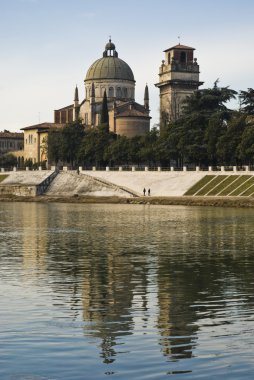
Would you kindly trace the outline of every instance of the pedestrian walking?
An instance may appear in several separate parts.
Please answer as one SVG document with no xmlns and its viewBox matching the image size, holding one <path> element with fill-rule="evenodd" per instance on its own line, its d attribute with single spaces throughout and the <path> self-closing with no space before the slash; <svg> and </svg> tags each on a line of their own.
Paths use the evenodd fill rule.
<svg viewBox="0 0 254 380">
<path fill-rule="evenodd" d="M 146 194 L 146 189 L 144 187 L 143 191 L 144 197 Z"/>
</svg>

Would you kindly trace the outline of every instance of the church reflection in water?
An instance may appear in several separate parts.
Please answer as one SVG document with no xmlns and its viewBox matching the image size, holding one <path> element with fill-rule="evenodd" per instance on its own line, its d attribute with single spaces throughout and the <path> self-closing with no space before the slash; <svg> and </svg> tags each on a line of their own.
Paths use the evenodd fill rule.
<svg viewBox="0 0 254 380">
<path fill-rule="evenodd" d="M 73 322 L 83 319 L 83 334 L 100 340 L 100 355 L 104 363 L 112 363 L 120 351 L 128 348 L 125 339 L 127 335 L 133 335 L 137 325 L 142 334 L 150 334 L 156 338 L 161 352 L 169 361 L 192 357 L 196 345 L 198 333 L 198 320 L 204 310 L 198 304 L 203 304 L 214 295 L 222 298 L 228 285 L 223 281 L 229 268 L 235 276 L 239 276 L 238 251 L 241 241 L 236 228 L 231 228 L 230 257 L 219 253 L 222 243 L 224 251 L 228 249 L 229 241 L 222 240 L 228 225 L 218 222 L 210 216 L 196 210 L 192 216 L 192 222 L 195 226 L 195 231 L 179 224 L 177 219 L 171 232 L 166 235 L 164 229 L 151 227 L 149 211 L 145 211 L 142 221 L 138 220 L 140 232 L 138 240 L 136 232 L 137 224 L 130 224 L 125 213 L 117 212 L 117 219 L 112 218 L 107 208 L 105 213 L 99 208 L 87 205 L 82 213 L 77 205 L 47 205 L 32 203 L 21 208 L 22 212 L 20 216 L 23 224 L 22 249 L 23 265 L 29 272 L 31 277 L 40 281 L 41 272 L 48 278 L 53 298 L 61 299 L 62 304 L 69 308 Z M 215 312 L 208 306 L 205 312 L 212 318 Z M 251 272 L 246 274 L 246 281 L 250 280 Z M 243 229 L 241 233 L 243 237 L 248 232 Z M 181 209 L 181 218 L 187 218 Z"/>
</svg>

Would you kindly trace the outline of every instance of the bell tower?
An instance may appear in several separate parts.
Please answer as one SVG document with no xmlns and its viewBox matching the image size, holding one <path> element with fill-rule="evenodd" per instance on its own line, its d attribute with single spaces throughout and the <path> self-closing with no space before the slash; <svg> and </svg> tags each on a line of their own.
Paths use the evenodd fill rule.
<svg viewBox="0 0 254 380">
<path fill-rule="evenodd" d="M 181 116 L 183 107 L 183 100 L 194 92 L 203 82 L 199 82 L 199 66 L 195 57 L 194 59 L 194 48 L 179 44 L 168 49 L 164 50 L 165 54 L 165 58 L 162 63 L 159 69 L 159 82 L 154 85 L 160 89 L 160 126 L 161 130 L 171 121 L 175 121 Z"/>
</svg>

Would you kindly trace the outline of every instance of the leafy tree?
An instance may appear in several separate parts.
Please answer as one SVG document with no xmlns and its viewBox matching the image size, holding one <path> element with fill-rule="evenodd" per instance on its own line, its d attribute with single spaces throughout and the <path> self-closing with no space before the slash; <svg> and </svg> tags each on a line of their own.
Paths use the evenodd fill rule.
<svg viewBox="0 0 254 380">
<path fill-rule="evenodd" d="M 250 165 L 253 165 L 254 159 L 254 125 L 247 125 L 242 134 L 241 141 L 237 148 L 238 158 L 243 162 Z"/>
<path fill-rule="evenodd" d="M 81 122 L 82 121 L 75 121 L 73 122 L 68 124 L 64 127 L 63 128 L 61 132 L 62 136 L 61 141 L 61 157 L 64 162 L 66 162 L 70 163 L 72 167 L 76 164 L 77 164 L 78 158 L 78 154 L 82 140 L 84 136 L 84 128 Z"/>
<path fill-rule="evenodd" d="M 224 112 L 217 112 L 212 115 L 208 121 L 208 125 L 205 132 L 205 140 L 207 148 L 207 155 L 208 163 L 212 165 L 217 165 L 218 161 L 217 154 L 217 146 L 219 139 L 220 138 L 226 133 L 227 127 L 227 123 Z"/>
<path fill-rule="evenodd" d="M 228 124 L 225 133 L 218 139 L 217 148 L 217 155 L 219 163 L 230 165 L 239 164 L 238 147 L 241 141 L 244 130 L 246 126 L 246 121 L 245 123 L 246 116 L 244 115 L 240 116 L 236 115 Z"/>
<path fill-rule="evenodd" d="M 61 158 L 62 152 L 62 131 L 63 130 L 54 128 L 49 130 L 47 139 L 44 143 L 44 149 L 46 150 L 49 163 L 50 162 L 54 162 L 56 166 L 57 164 Z"/>
<path fill-rule="evenodd" d="M 140 152 L 139 150 L 140 161 L 144 163 L 148 163 L 150 165 L 155 164 L 158 159 L 157 149 L 157 145 L 159 137 L 159 132 L 157 128 L 153 128 L 153 129 L 141 137 L 140 141 L 141 143 Z"/>
<path fill-rule="evenodd" d="M 130 148 L 131 140 L 126 138 L 125 136 L 117 136 L 117 139 L 114 140 L 105 148 L 103 157 L 105 161 L 115 165 L 128 164 L 130 160 L 130 157 L 129 152 Z"/>
<path fill-rule="evenodd" d="M 107 147 L 117 136 L 113 133 L 107 133 L 104 129 L 100 127 L 86 131 L 81 143 L 78 154 L 79 160 L 85 165 L 89 165 L 94 164 L 97 166 L 108 164 L 104 157 L 104 153 Z"/>
<path fill-rule="evenodd" d="M 0 155 L 0 167 L 7 168 L 17 166 L 17 158 L 13 155 L 10 153 L 6 153 L 8 154 L 4 154 Z"/>
</svg>

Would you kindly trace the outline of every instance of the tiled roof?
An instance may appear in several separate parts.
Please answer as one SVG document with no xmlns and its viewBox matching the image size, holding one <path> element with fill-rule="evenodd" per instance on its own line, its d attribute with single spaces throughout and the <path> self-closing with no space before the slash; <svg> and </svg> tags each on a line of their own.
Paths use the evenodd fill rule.
<svg viewBox="0 0 254 380">
<path fill-rule="evenodd" d="M 0 138 L 18 139 L 23 139 L 24 135 L 24 133 L 10 132 L 0 132 Z"/>
<path fill-rule="evenodd" d="M 55 110 L 56 111 L 61 111 L 70 109 L 74 108 L 73 104 L 66 106 L 62 108 Z"/>
<path fill-rule="evenodd" d="M 66 124 L 54 123 L 45 122 L 43 123 L 42 123 L 30 126 L 23 128 L 20 129 L 23 130 L 33 130 L 31 129 L 46 130 L 52 128 L 61 128 Z"/>
<path fill-rule="evenodd" d="M 183 50 L 181 49 L 190 50 L 194 50 L 196 49 L 188 46 L 187 46 L 179 44 L 177 45 L 176 45 L 172 47 L 165 50 L 163 51 L 165 52 L 175 49 L 179 49 Z"/>
<path fill-rule="evenodd" d="M 147 115 L 148 114 L 135 109 L 126 109 L 121 112 L 117 113 L 116 117 L 150 117 Z"/>
</svg>

